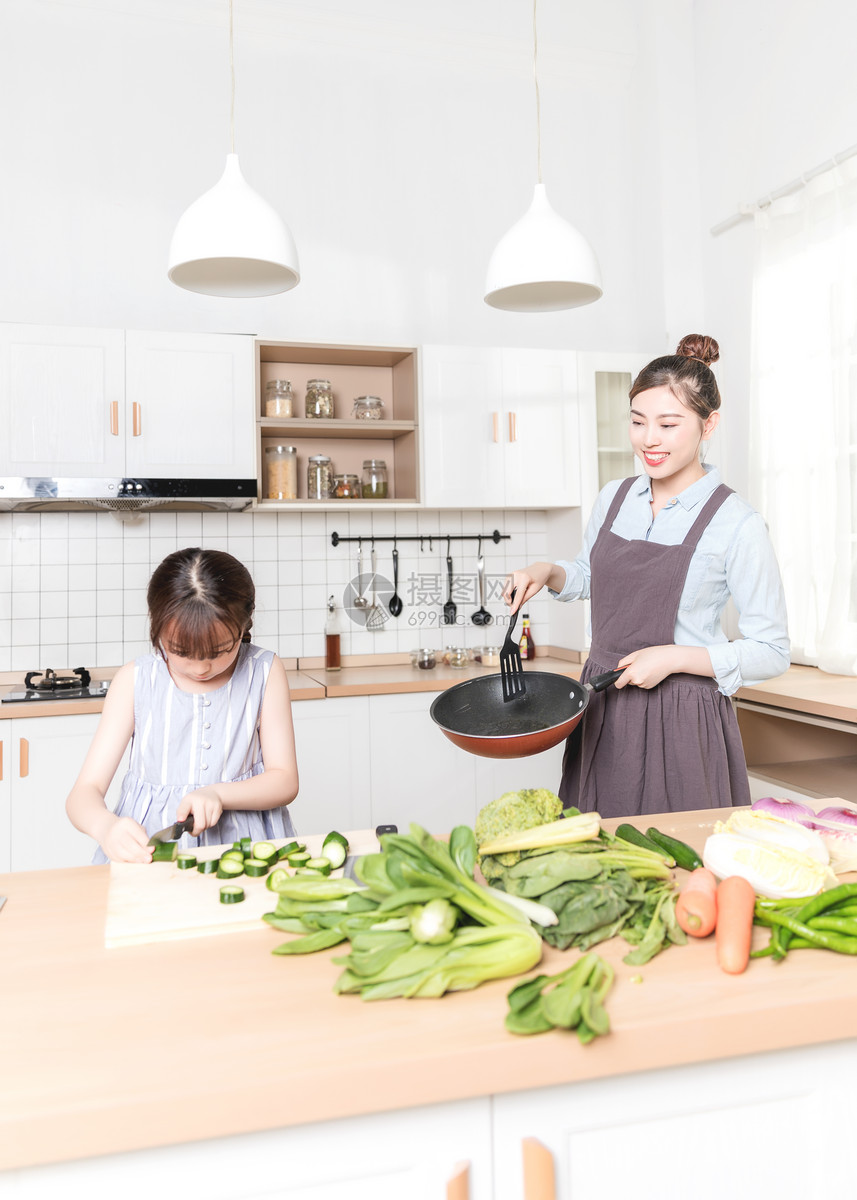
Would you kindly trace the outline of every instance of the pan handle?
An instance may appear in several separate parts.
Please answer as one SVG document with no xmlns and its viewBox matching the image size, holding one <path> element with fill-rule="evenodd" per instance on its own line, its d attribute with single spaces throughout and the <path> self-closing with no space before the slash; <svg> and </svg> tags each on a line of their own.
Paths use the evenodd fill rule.
<svg viewBox="0 0 857 1200">
<path fill-rule="evenodd" d="M 621 668 L 599 675 L 593 676 L 584 686 L 596 693 L 604 690 L 618 679 L 624 674 L 625 668 Z"/>
</svg>

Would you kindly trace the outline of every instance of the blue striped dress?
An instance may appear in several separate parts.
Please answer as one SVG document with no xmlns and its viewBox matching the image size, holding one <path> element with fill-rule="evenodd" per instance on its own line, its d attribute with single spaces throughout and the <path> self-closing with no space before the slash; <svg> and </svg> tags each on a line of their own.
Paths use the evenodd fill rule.
<svg viewBox="0 0 857 1200">
<path fill-rule="evenodd" d="M 177 688 L 161 655 L 153 653 L 135 660 L 134 691 L 134 719 L 129 768 L 123 779 L 116 815 L 133 817 L 150 835 L 174 823 L 179 802 L 188 792 L 213 783 L 241 781 L 264 772 L 259 735 L 260 713 L 273 653 L 249 643 L 242 643 L 232 676 L 225 685 L 208 693 L 189 693 Z M 225 810 L 218 823 L 196 838 L 186 834 L 179 840 L 182 848 L 230 843 L 241 837 L 260 839 L 293 837 L 294 831 L 287 806 L 261 811 Z M 101 863 L 109 861 L 98 846 L 92 862 Z"/>
</svg>

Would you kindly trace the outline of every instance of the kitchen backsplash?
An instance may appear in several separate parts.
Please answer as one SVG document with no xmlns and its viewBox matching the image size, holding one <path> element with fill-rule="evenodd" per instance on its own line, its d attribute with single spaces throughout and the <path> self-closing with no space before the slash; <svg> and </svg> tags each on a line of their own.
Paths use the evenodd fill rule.
<svg viewBox="0 0 857 1200">
<path fill-rule="evenodd" d="M 402 652 L 421 646 L 500 644 L 505 633 L 506 607 L 499 598 L 508 570 L 548 556 L 544 511 L 459 511 L 371 512 L 190 513 L 0 513 L 0 671 L 117 666 L 149 650 L 145 593 L 152 570 L 171 551 L 193 545 L 229 551 L 249 568 L 257 588 L 253 640 L 287 658 L 323 656 L 327 597 L 334 595 L 341 611 L 343 655 Z M 395 620 L 383 605 L 381 628 L 371 631 L 353 605 L 358 543 L 331 544 L 334 530 L 342 537 L 363 537 L 363 579 L 369 578 L 372 536 L 421 539 L 399 542 L 399 593 L 405 608 Z M 446 535 L 489 533 L 496 529 L 510 537 L 497 543 L 485 538 L 486 605 L 496 621 L 484 629 L 472 624 L 471 615 L 477 609 L 476 540 L 451 541 L 457 622 L 453 627 L 440 624 L 443 603 L 447 600 Z M 390 599 L 393 542 L 376 542 L 378 599 Z M 547 597 L 544 593 L 528 605 L 535 643 L 547 644 Z"/>
</svg>

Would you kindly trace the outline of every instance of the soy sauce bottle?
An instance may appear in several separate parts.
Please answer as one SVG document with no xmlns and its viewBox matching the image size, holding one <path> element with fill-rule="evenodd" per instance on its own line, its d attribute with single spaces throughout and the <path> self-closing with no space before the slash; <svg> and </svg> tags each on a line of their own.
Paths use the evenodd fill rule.
<svg viewBox="0 0 857 1200">
<path fill-rule="evenodd" d="M 522 633 L 519 642 L 519 649 L 522 660 L 535 659 L 535 646 L 532 636 L 529 619 L 527 614 L 522 614 Z"/>
<path fill-rule="evenodd" d="M 325 624 L 325 670 L 330 671 L 337 671 L 341 669 L 341 641 L 339 616 L 333 595 L 330 595 L 327 605 L 327 616 Z"/>
</svg>

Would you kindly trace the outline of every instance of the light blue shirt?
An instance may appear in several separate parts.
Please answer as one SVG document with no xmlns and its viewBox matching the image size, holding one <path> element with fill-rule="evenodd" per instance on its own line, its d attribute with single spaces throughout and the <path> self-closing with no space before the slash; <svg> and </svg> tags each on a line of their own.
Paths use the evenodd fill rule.
<svg viewBox="0 0 857 1200">
<path fill-rule="evenodd" d="M 690 563 L 677 614 L 674 639 L 677 645 L 707 646 L 719 690 L 725 695 L 783 673 L 788 667 L 790 648 L 784 592 L 776 559 L 763 518 L 734 492 L 726 499 L 702 535 Z M 721 482 L 719 469 L 706 464 L 705 475 L 672 500 L 652 519 L 650 478 L 643 474 L 631 487 L 611 528 L 621 538 L 673 545 L 681 543 L 710 495 Z M 583 547 L 573 562 L 558 561 L 566 571 L 566 583 L 560 592 L 551 594 L 564 601 L 590 597 L 590 553 L 621 480 L 608 483 L 598 496 L 585 532 Z M 731 595 L 739 616 L 740 639 L 730 642 L 721 626 L 721 615 Z"/>
</svg>

